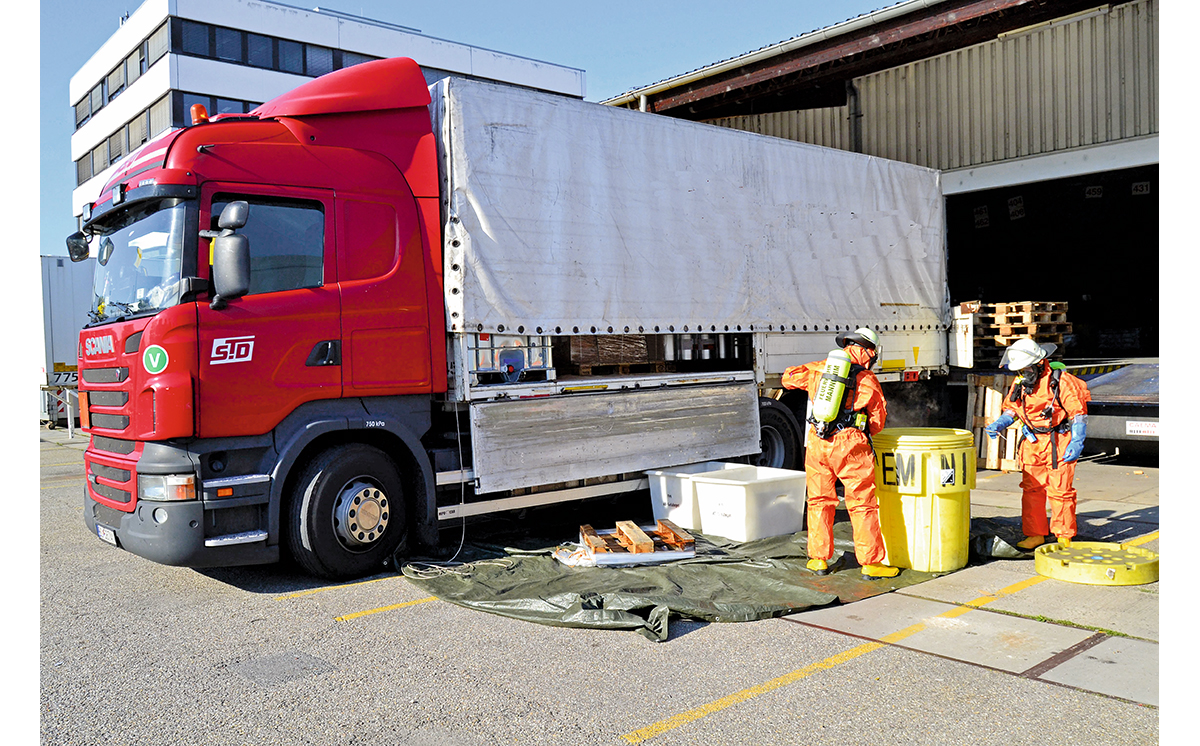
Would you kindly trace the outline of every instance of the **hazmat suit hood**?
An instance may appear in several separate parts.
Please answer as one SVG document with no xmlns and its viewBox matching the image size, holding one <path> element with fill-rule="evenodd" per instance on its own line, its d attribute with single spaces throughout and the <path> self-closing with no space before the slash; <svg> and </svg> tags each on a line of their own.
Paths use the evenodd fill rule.
<svg viewBox="0 0 1200 746">
<path fill-rule="evenodd" d="M 843 350 L 850 358 L 853 363 L 860 365 L 866 368 L 870 368 L 874 362 L 876 355 L 872 352 L 861 346 L 856 344 L 847 344 Z"/>
</svg>

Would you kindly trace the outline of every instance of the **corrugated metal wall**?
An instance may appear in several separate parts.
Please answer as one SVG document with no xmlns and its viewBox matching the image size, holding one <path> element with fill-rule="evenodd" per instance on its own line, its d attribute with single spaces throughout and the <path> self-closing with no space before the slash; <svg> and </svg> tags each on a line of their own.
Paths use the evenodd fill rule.
<svg viewBox="0 0 1200 746">
<path fill-rule="evenodd" d="M 940 169 L 952 169 L 1158 133 L 1158 18 L 1155 0 L 1139 0 L 1110 8 L 1102 8 L 1023 31 L 1014 32 L 996 40 L 854 79 L 860 100 L 863 152 Z M 853 149 L 848 106 L 718 119 L 714 124 L 843 149 Z"/>
</svg>

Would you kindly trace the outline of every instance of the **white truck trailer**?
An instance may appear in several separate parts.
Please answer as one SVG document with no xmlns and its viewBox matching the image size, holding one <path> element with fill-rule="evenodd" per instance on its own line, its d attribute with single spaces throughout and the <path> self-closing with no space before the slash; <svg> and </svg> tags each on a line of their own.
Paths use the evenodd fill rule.
<svg viewBox="0 0 1200 746">
<path fill-rule="evenodd" d="M 94 258 L 77 264 L 65 256 L 41 256 L 43 347 L 44 373 L 43 388 L 40 393 L 42 421 L 54 428 L 60 423 L 66 424 L 68 398 L 74 395 L 77 379 L 79 332 L 88 321 L 88 313 L 92 300 L 92 282 L 95 266 Z M 71 398 L 73 416 L 78 416 L 75 400 Z"/>
<path fill-rule="evenodd" d="M 481 493 L 759 452 L 760 464 L 799 468 L 803 396 L 778 388 L 785 368 L 827 356 L 837 332 L 869 325 L 882 338 L 881 381 L 913 381 L 946 372 L 950 325 L 943 202 L 938 172 L 909 164 L 475 81 L 450 79 L 432 86 L 434 126 L 440 157 L 445 291 L 452 401 L 469 403 L 475 487 Z M 567 376 L 563 350 L 618 336 L 659 351 L 674 371 L 590 377 Z M 505 380 L 496 376 L 504 349 L 532 351 Z"/>
</svg>

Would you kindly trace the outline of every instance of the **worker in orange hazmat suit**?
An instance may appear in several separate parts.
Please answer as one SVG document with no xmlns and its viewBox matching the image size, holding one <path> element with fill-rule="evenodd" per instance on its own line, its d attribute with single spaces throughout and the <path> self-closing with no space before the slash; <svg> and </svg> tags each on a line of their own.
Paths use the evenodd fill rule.
<svg viewBox="0 0 1200 746">
<path fill-rule="evenodd" d="M 808 510 L 808 569 L 824 575 L 833 552 L 832 530 L 838 499 L 835 489 L 837 479 L 843 483 L 845 502 L 850 515 L 855 545 L 855 554 L 865 576 L 873 578 L 893 577 L 899 573 L 899 568 L 883 565 L 885 550 L 881 533 L 874 478 L 874 452 L 869 437 L 883 429 L 886 421 L 886 404 L 878 378 L 870 369 L 880 353 L 878 335 L 867 327 L 838 335 L 834 341 L 850 357 L 851 365 L 843 380 L 845 386 L 836 419 L 829 423 L 820 422 L 810 416 L 808 420 L 805 463 Z M 785 369 L 782 379 L 783 388 L 805 390 L 815 402 L 828 360 Z"/>
<path fill-rule="evenodd" d="M 1022 424 L 1022 438 L 1018 451 L 1022 474 L 1022 528 L 1025 538 L 1016 545 L 1021 549 L 1031 550 L 1044 543 L 1052 531 L 1061 545 L 1068 546 L 1076 533 L 1076 509 L 1077 493 L 1073 486 L 1076 463 L 1082 451 L 1086 436 L 1087 404 L 1091 397 L 1085 382 L 1058 367 L 1053 367 L 1047 360 L 1057 347 L 1053 344 L 1039 344 L 1031 339 L 1020 339 L 1007 349 L 1000 365 L 1019 373 L 1005 398 L 1001 415 L 984 429 L 991 439 L 1019 420 Z M 1046 505 L 1048 499 L 1051 507 L 1051 520 L 1047 522 Z"/>
</svg>

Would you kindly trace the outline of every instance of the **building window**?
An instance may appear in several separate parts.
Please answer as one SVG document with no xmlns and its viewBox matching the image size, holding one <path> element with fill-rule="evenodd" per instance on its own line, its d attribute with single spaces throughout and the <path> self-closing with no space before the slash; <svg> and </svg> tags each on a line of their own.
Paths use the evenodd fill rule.
<svg viewBox="0 0 1200 746">
<path fill-rule="evenodd" d="M 247 33 L 247 63 L 252 66 L 266 68 L 274 68 L 274 44 L 272 38 L 258 34 Z"/>
<path fill-rule="evenodd" d="M 245 101 L 189 92 L 177 92 L 175 98 L 178 107 L 174 113 L 174 119 L 177 127 L 191 126 L 191 107 L 195 104 L 202 104 L 210 117 L 220 114 L 242 114 L 253 110 L 258 104 Z"/>
<path fill-rule="evenodd" d="M 208 57 L 212 56 L 210 41 L 210 25 L 184 20 L 181 23 L 181 49 L 182 53 Z"/>
<path fill-rule="evenodd" d="M 114 163 L 122 158 L 125 154 L 125 127 L 112 135 L 108 139 L 108 160 L 109 164 Z"/>
<path fill-rule="evenodd" d="M 102 108 L 104 104 L 103 82 L 92 89 L 89 95 L 90 108 L 91 114 L 94 114 Z"/>
<path fill-rule="evenodd" d="M 317 77 L 333 71 L 333 50 L 328 48 L 311 45 L 306 45 L 306 73 L 311 76 Z"/>
<path fill-rule="evenodd" d="M 92 174 L 91 169 L 91 156 L 89 154 L 76 161 L 77 181 L 77 186 L 81 185 L 91 178 Z"/>
<path fill-rule="evenodd" d="M 142 67 L 143 62 L 141 45 L 125 59 L 125 75 L 127 85 L 130 85 L 138 79 L 144 71 Z"/>
<path fill-rule="evenodd" d="M 169 46 L 169 34 L 168 23 L 164 22 L 147 40 L 146 53 L 146 61 L 142 71 L 147 70 L 163 56 L 167 53 Z"/>
<path fill-rule="evenodd" d="M 118 95 L 125 87 L 125 74 L 124 61 L 107 76 L 106 83 L 108 94 L 107 98 L 110 101 Z"/>
<path fill-rule="evenodd" d="M 131 152 L 149 140 L 148 117 L 148 110 L 144 110 L 132 119 L 126 126 L 129 149 Z"/>
<path fill-rule="evenodd" d="M 75 105 L 75 123 L 76 129 L 90 118 L 90 99 L 86 97 Z"/>
<path fill-rule="evenodd" d="M 295 74 L 303 74 L 304 70 L 304 62 L 303 45 L 298 42 L 280 39 L 278 42 L 278 52 L 279 62 L 278 69 Z"/>
<path fill-rule="evenodd" d="M 244 62 L 243 49 L 243 32 L 221 27 L 215 27 L 215 58 L 222 60 L 240 63 Z"/>
<path fill-rule="evenodd" d="M 246 103 L 242 101 L 223 98 L 215 98 L 215 114 L 241 114 L 247 112 Z"/>
<path fill-rule="evenodd" d="M 148 108 L 149 118 L 149 138 L 153 138 L 170 127 L 172 119 L 171 115 L 170 94 L 164 96 Z"/>
<path fill-rule="evenodd" d="M 91 168 L 93 175 L 99 174 L 108 167 L 108 143 L 106 139 L 91 151 Z"/>
<path fill-rule="evenodd" d="M 341 67 L 344 68 L 352 66 L 375 59 L 377 59 L 369 56 L 356 53 L 343 51 L 341 55 L 342 59 Z"/>
</svg>

